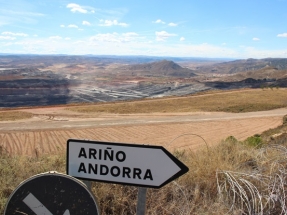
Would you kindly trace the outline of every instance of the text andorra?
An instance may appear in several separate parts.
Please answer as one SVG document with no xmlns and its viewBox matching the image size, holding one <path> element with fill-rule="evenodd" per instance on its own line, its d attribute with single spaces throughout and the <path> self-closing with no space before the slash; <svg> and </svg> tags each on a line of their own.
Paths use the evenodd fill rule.
<svg viewBox="0 0 287 215">
<path fill-rule="evenodd" d="M 113 166 L 108 166 L 103 164 L 91 163 L 87 163 L 81 162 L 78 169 L 78 173 L 92 174 L 99 175 L 110 175 L 114 177 L 130 178 L 134 179 L 149 180 L 153 180 L 152 173 L 150 169 L 145 169 L 125 167 Z M 95 150 L 97 149 L 91 148 L 86 149 L 82 146 L 79 153 L 78 158 L 83 158 L 97 160 L 106 160 L 122 162 L 126 161 L 126 156 L 125 152 L 121 151 L 116 152 L 109 147 L 103 150 L 101 149 Z"/>
<path fill-rule="evenodd" d="M 81 162 L 79 166 L 78 171 L 80 173 L 92 174 L 101 175 L 110 175 L 114 177 L 130 178 L 135 179 L 149 180 L 153 180 L 153 177 L 150 169 L 143 170 L 139 168 L 135 168 L 123 167 L 114 166 L 110 167 L 102 164 L 97 164 L 85 163 Z"/>
</svg>

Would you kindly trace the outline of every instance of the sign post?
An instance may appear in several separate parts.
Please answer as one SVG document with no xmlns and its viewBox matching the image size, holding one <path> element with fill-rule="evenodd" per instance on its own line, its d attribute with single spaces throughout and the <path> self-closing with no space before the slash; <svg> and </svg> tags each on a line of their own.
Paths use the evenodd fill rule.
<svg viewBox="0 0 287 215">
<path fill-rule="evenodd" d="M 186 173 L 189 169 L 162 146 L 143 145 L 105 142 L 69 139 L 67 143 L 67 174 L 83 180 L 87 180 L 121 184 L 139 186 L 137 209 L 137 215 L 144 215 L 146 207 L 146 196 L 147 188 L 158 188 L 162 187 L 168 183 Z"/>
<path fill-rule="evenodd" d="M 162 146 L 143 145 L 116 143 L 93 141 L 69 139 L 67 143 L 67 174 L 82 180 L 89 180 L 102 182 L 123 184 L 135 186 L 155 188 L 159 188 L 174 180 L 188 171 L 188 167 L 187 167 L 170 153 Z"/>
<path fill-rule="evenodd" d="M 146 206 L 146 198 L 147 188 L 143 187 L 139 187 L 138 194 L 137 212 L 137 214 L 135 215 L 143 215 L 145 214 Z"/>
</svg>

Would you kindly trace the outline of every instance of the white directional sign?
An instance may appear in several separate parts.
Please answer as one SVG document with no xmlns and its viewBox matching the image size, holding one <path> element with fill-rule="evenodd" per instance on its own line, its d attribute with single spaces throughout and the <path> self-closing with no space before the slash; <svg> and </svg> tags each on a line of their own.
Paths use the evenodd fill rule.
<svg viewBox="0 0 287 215">
<path fill-rule="evenodd" d="M 49 172 L 34 176 L 21 183 L 14 191 L 9 198 L 4 211 L 4 215 L 22 214 L 37 215 L 87 215 L 89 214 L 98 215 L 99 211 L 96 201 L 85 185 L 78 180 L 68 175 L 62 174 L 55 172 Z"/>
<path fill-rule="evenodd" d="M 67 174 L 80 179 L 132 185 L 157 188 L 161 187 L 178 177 L 184 174 L 188 171 L 188 168 L 164 148 L 162 146 L 140 145 L 132 144 L 114 143 L 70 139 L 67 143 Z"/>
</svg>

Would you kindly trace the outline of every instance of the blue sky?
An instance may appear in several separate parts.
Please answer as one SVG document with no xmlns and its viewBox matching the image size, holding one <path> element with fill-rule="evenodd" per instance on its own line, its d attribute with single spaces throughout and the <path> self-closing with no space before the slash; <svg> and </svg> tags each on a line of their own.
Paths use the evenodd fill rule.
<svg viewBox="0 0 287 215">
<path fill-rule="evenodd" d="M 127 55 L 172 56 L 184 57 L 241 58 L 287 57 L 287 0 L 178 0 L 174 1 L 152 0 L 141 1 L 137 0 L 85 0 L 77 1 L 55 0 L 0 0 L 0 53 L 43 54 L 64 54 Z"/>
</svg>

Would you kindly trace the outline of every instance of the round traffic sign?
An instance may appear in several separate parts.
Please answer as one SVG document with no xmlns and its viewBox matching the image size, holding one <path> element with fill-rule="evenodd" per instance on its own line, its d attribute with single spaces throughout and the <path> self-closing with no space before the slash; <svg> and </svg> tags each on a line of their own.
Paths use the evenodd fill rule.
<svg viewBox="0 0 287 215">
<path fill-rule="evenodd" d="M 49 172 L 33 176 L 26 180 L 19 185 L 10 196 L 7 203 L 4 211 L 4 215 L 12 215 L 17 214 L 21 215 L 25 214 L 34 215 L 87 215 L 89 214 L 98 215 L 99 211 L 96 201 L 94 197 L 82 182 L 68 175 L 62 174 L 55 172 Z"/>
</svg>

